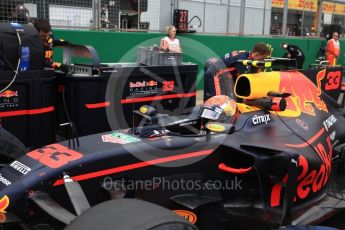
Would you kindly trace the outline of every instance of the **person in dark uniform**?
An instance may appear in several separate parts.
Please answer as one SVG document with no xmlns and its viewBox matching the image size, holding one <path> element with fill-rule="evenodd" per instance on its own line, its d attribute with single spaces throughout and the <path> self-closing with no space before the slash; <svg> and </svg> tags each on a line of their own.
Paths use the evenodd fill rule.
<svg viewBox="0 0 345 230">
<path fill-rule="evenodd" d="M 283 49 L 287 51 L 284 55 L 283 57 L 288 58 L 292 58 L 296 59 L 298 69 L 302 69 L 303 68 L 303 64 L 305 60 L 305 58 L 304 54 L 300 48 L 298 46 L 289 44 L 287 43 L 282 43 L 281 46 Z"/>
<path fill-rule="evenodd" d="M 224 55 L 224 57 L 219 59 L 215 58 L 208 59 L 205 64 L 204 83 L 204 101 L 215 95 L 225 95 L 230 96 L 234 98 L 233 91 L 233 87 L 236 77 L 246 72 L 247 70 L 247 66 L 245 66 L 241 63 L 238 62 L 238 60 L 262 60 L 270 56 L 271 52 L 268 46 L 264 43 L 256 43 L 252 50 L 253 51 L 233 51 Z M 260 69 L 252 69 L 252 72 L 258 72 Z"/>
<path fill-rule="evenodd" d="M 53 62 L 53 47 L 65 46 L 69 44 L 70 43 L 61 39 L 54 39 L 53 34 L 52 36 L 51 26 L 48 20 L 44 19 L 39 19 L 34 22 L 34 26 L 37 30 L 39 33 L 41 39 L 44 44 L 44 48 L 45 64 L 46 67 L 51 67 L 57 69 L 61 69 L 62 71 L 66 71 L 67 66 L 63 64 L 55 62 Z"/>
</svg>

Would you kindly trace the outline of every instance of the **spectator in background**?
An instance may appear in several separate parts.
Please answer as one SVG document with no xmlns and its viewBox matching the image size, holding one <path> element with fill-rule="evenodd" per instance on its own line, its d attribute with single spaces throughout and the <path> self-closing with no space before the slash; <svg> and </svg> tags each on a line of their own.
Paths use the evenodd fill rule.
<svg viewBox="0 0 345 230">
<path fill-rule="evenodd" d="M 109 15 L 108 6 L 107 4 L 103 4 L 103 6 L 102 6 L 100 15 L 101 17 L 101 28 L 108 28 L 109 26 L 110 21 L 109 20 Z"/>
<path fill-rule="evenodd" d="M 292 58 L 296 59 L 298 69 L 302 69 L 303 68 L 303 64 L 305 60 L 305 57 L 302 51 L 298 46 L 285 43 L 282 43 L 281 46 L 283 49 L 287 51 L 287 53 L 285 53 L 283 57 L 288 58 Z"/>
<path fill-rule="evenodd" d="M 55 62 L 53 62 L 53 47 L 61 46 L 65 46 L 69 44 L 70 43 L 61 39 L 54 39 L 53 34 L 52 36 L 51 26 L 48 20 L 44 19 L 39 19 L 34 22 L 34 26 L 37 30 L 39 33 L 41 39 L 44 44 L 44 48 L 45 64 L 46 67 L 50 67 L 64 71 L 69 71 L 65 68 L 67 68 L 67 66 L 63 64 Z"/>
<path fill-rule="evenodd" d="M 333 32 L 332 37 L 327 43 L 326 54 L 326 58 L 328 62 L 329 60 L 329 64 L 334 66 L 337 64 L 337 60 L 340 54 L 340 49 L 339 36 L 338 32 Z"/>
<path fill-rule="evenodd" d="M 167 34 L 167 36 L 162 39 L 161 38 L 160 49 L 162 50 L 181 53 L 182 52 L 182 48 L 181 50 L 179 39 L 176 38 L 176 28 L 173 26 L 168 26 L 166 30 Z"/>
<path fill-rule="evenodd" d="M 17 5 L 15 7 L 13 18 L 13 20 L 19 22 L 17 23 L 22 23 L 26 24 L 28 23 L 30 14 L 28 9 L 25 6 L 23 1 L 19 1 Z"/>
</svg>

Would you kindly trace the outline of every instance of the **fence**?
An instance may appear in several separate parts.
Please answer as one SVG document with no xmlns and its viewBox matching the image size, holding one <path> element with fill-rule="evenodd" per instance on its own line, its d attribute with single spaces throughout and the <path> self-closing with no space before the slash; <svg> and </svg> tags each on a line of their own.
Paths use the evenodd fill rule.
<svg viewBox="0 0 345 230">
<path fill-rule="evenodd" d="M 119 0 L 112 1 L 90 0 L 28 0 L 22 1 L 4 0 L 0 0 L 0 9 L 1 21 L 10 22 L 33 23 L 35 19 L 40 18 L 48 19 L 53 27 L 62 28 L 87 29 L 98 28 L 104 23 L 104 27 L 114 26 L 118 19 L 116 12 L 119 11 Z M 95 22 L 99 22 L 99 26 L 95 26 Z M 95 16 L 100 17 L 95 21 Z"/>
<path fill-rule="evenodd" d="M 28 23 L 33 23 L 36 18 L 45 18 L 49 20 L 53 28 L 90 29 L 97 30 L 127 31 L 136 30 L 164 31 L 165 27 L 174 23 L 174 10 L 179 9 L 188 10 L 189 17 L 187 22 L 189 31 L 204 33 L 216 33 L 258 35 L 281 35 L 282 21 L 282 8 L 279 4 L 285 0 L 26 0 L 22 1 L 16 0 L 0 0 L 0 21 Z M 289 8 L 288 21 L 288 35 L 306 35 L 313 32 L 316 15 L 316 9 L 309 9 L 318 0 L 302 0 L 307 3 L 300 9 Z M 323 24 L 337 24 L 345 32 L 345 15 L 337 15 L 328 10 L 323 17 Z M 334 3 L 334 10 L 343 5 Z M 325 6 L 333 6 L 328 0 Z M 296 0 L 290 0 L 291 4 Z"/>
<path fill-rule="evenodd" d="M 0 0 L 0 21 L 8 22 L 33 23 L 38 18 L 43 18 L 48 19 L 53 27 L 58 28 L 89 29 L 107 29 L 111 30 L 128 29 L 149 29 L 144 23 L 140 23 L 140 12 L 147 11 L 147 0 L 28 0 L 22 1 L 4 0 Z"/>
</svg>

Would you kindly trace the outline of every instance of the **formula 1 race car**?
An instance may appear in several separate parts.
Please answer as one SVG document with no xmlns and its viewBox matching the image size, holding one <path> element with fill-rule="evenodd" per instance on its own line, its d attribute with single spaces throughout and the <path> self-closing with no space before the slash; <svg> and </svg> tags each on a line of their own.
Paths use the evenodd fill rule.
<svg viewBox="0 0 345 230">
<path fill-rule="evenodd" d="M 342 107 L 337 101 L 341 88 L 341 68 L 325 68 L 306 75 L 298 71 L 264 72 L 253 74 L 243 74 L 237 78 L 234 89 L 235 99 L 222 95 L 213 97 L 187 115 L 176 117 L 171 117 L 159 114 L 151 106 L 143 106 L 134 115 L 143 118 L 142 125 L 137 128 L 115 131 L 78 138 L 79 145 L 71 148 L 71 140 L 53 144 L 34 150 L 4 166 L 0 171 L 0 221 L 5 229 L 18 229 L 30 226 L 36 229 L 86 229 L 252 229 L 276 229 L 282 226 L 317 224 L 345 207 L 345 202 L 335 196 L 341 187 L 339 179 L 344 166 L 345 120 Z"/>
</svg>

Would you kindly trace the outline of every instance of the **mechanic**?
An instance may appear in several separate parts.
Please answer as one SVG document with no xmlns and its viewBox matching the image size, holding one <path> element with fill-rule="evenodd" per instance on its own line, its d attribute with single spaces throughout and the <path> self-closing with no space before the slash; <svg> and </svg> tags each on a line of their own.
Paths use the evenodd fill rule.
<svg viewBox="0 0 345 230">
<path fill-rule="evenodd" d="M 330 65 L 334 66 L 337 64 L 337 60 L 340 54 L 340 49 L 339 36 L 338 32 L 333 32 L 332 37 L 327 43 L 326 54 L 326 58 Z"/>
<path fill-rule="evenodd" d="M 174 52 L 182 53 L 182 48 L 181 50 L 179 39 L 176 38 L 176 28 L 173 26 L 168 26 L 166 30 L 167 34 L 167 36 L 162 39 L 161 40 L 160 45 L 160 49 L 162 50 Z"/>
<path fill-rule="evenodd" d="M 286 58 L 292 58 L 296 59 L 298 69 L 302 69 L 303 68 L 303 64 L 305 60 L 305 58 L 304 54 L 300 48 L 298 46 L 289 44 L 287 43 L 282 43 L 281 46 L 283 49 L 287 51 L 287 53 L 285 53 L 283 57 Z"/>
<path fill-rule="evenodd" d="M 264 43 L 259 42 L 253 47 L 252 51 L 233 51 L 224 55 L 224 57 L 220 59 L 214 58 L 208 59 L 205 64 L 205 69 L 204 80 L 205 84 L 204 89 L 204 101 L 215 95 L 220 95 L 224 94 L 228 96 L 234 97 L 233 92 L 233 83 L 237 79 L 232 79 L 248 71 L 247 67 L 237 61 L 242 60 L 263 60 L 271 55 L 271 51 L 268 46 Z M 226 72 L 227 74 L 227 80 L 225 83 L 220 81 L 221 75 Z M 226 86 L 225 88 L 230 88 L 230 92 L 221 92 L 224 87 L 224 84 L 231 86 Z M 261 68 L 252 68 L 252 72 L 259 72 Z"/>
<path fill-rule="evenodd" d="M 35 21 L 34 26 L 37 30 L 39 33 L 41 39 L 44 44 L 45 68 L 46 67 L 51 67 L 57 69 L 59 69 L 65 72 L 67 71 L 68 73 L 68 66 L 57 62 L 53 62 L 53 47 L 66 46 L 70 43 L 61 39 L 54 39 L 53 34 L 52 36 L 51 26 L 48 20 L 44 19 L 39 19 Z"/>
</svg>

